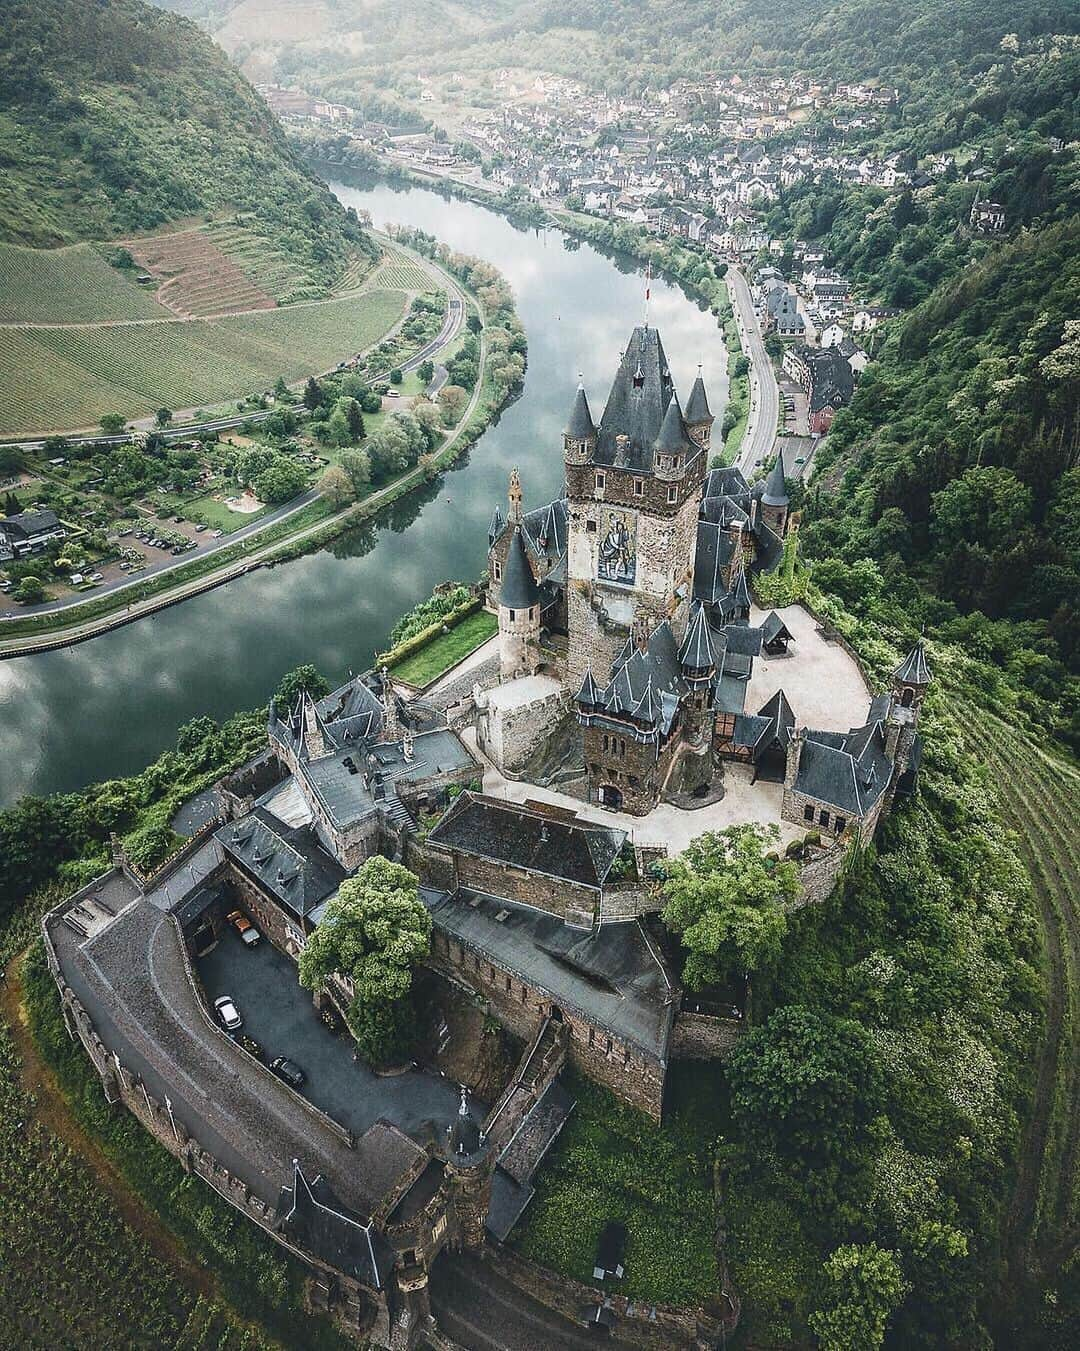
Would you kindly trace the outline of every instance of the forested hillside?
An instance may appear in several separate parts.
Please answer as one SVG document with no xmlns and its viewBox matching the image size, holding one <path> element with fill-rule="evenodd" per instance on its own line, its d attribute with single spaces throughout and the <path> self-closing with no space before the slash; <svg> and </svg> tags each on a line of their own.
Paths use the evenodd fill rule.
<svg viewBox="0 0 1080 1351">
<path fill-rule="evenodd" d="M 6 0 L 0 29 L 0 240 L 43 246 L 81 239 L 114 237 L 203 213 L 232 208 L 243 210 L 248 226 L 273 237 L 301 264 L 339 263 L 365 238 L 360 228 L 294 154 L 268 108 L 215 44 L 191 22 L 134 0 Z"/>
</svg>

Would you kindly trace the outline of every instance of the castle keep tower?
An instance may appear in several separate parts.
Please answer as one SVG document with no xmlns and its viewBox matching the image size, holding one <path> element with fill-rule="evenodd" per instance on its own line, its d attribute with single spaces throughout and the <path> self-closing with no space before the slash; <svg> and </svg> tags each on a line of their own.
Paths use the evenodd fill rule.
<svg viewBox="0 0 1080 1351">
<path fill-rule="evenodd" d="M 684 418 L 657 330 L 642 325 L 634 330 L 619 367 L 599 426 L 594 424 L 584 390 L 579 388 L 564 436 L 567 492 L 567 588 L 569 643 L 566 677 L 569 687 L 577 690 L 590 664 L 597 670 L 607 670 L 629 635 L 636 615 L 655 624 L 667 619 L 680 639 L 688 621 L 698 520 L 712 420 L 700 375 L 694 386 Z"/>
<path fill-rule="evenodd" d="M 782 538 L 786 533 L 789 511 L 789 498 L 787 494 L 782 451 L 778 451 L 775 461 L 768 475 L 760 501 L 761 516 L 763 523 L 767 526 L 778 536 Z"/>
</svg>

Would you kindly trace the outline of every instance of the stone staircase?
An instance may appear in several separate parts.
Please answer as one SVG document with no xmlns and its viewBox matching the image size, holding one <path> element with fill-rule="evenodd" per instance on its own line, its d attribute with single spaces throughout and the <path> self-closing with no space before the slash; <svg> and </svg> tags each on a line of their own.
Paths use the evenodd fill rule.
<svg viewBox="0 0 1080 1351">
<path fill-rule="evenodd" d="M 564 1024 L 547 1016 L 543 1021 L 533 1042 L 525 1053 L 507 1087 L 485 1121 L 483 1131 L 497 1149 L 505 1147 L 519 1126 L 560 1071 L 565 1061 L 566 1051 L 566 1030 Z"/>
<path fill-rule="evenodd" d="M 382 801 L 382 807 L 389 821 L 397 828 L 402 828 L 413 831 L 417 830 L 417 823 L 401 799 L 393 786 L 389 786 Z"/>
</svg>

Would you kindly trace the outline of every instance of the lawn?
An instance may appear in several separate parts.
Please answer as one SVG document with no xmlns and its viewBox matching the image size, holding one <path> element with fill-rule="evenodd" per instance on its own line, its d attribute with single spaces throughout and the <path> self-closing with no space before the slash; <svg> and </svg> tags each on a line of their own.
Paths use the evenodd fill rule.
<svg viewBox="0 0 1080 1351">
<path fill-rule="evenodd" d="M 447 634 L 439 636 L 421 650 L 409 656 L 393 668 L 395 677 L 417 687 L 424 687 L 486 642 L 497 630 L 497 620 L 493 615 L 481 610 L 467 617 Z"/>
</svg>

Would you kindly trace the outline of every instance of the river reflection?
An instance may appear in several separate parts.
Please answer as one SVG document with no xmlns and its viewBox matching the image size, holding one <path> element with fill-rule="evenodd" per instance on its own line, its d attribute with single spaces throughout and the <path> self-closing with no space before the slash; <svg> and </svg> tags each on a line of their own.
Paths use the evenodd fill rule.
<svg viewBox="0 0 1080 1351">
<path fill-rule="evenodd" d="M 562 489 L 561 434 L 581 371 L 597 418 L 627 337 L 644 312 L 643 272 L 631 259 L 609 257 L 556 231 L 522 231 L 491 211 L 426 190 L 354 180 L 331 184 L 344 203 L 370 211 L 377 226 L 396 221 L 429 230 L 452 247 L 487 258 L 508 276 L 529 338 L 529 363 L 524 392 L 452 470 L 322 551 L 276 568 L 260 570 L 193 600 L 65 651 L 0 663 L 0 804 L 27 792 L 46 793 L 136 771 L 174 740 L 177 726 L 200 713 L 219 718 L 265 701 L 283 673 L 303 662 L 312 661 L 333 680 L 368 666 L 399 615 L 447 578 L 474 578 L 485 564 L 487 522 L 496 503 L 503 504 L 510 467 L 520 468 L 527 506 L 549 500 Z M 700 361 L 717 418 L 726 396 L 726 354 L 714 318 L 677 287 L 653 278 L 649 321 L 660 328 L 677 387 L 685 400 Z"/>
</svg>

